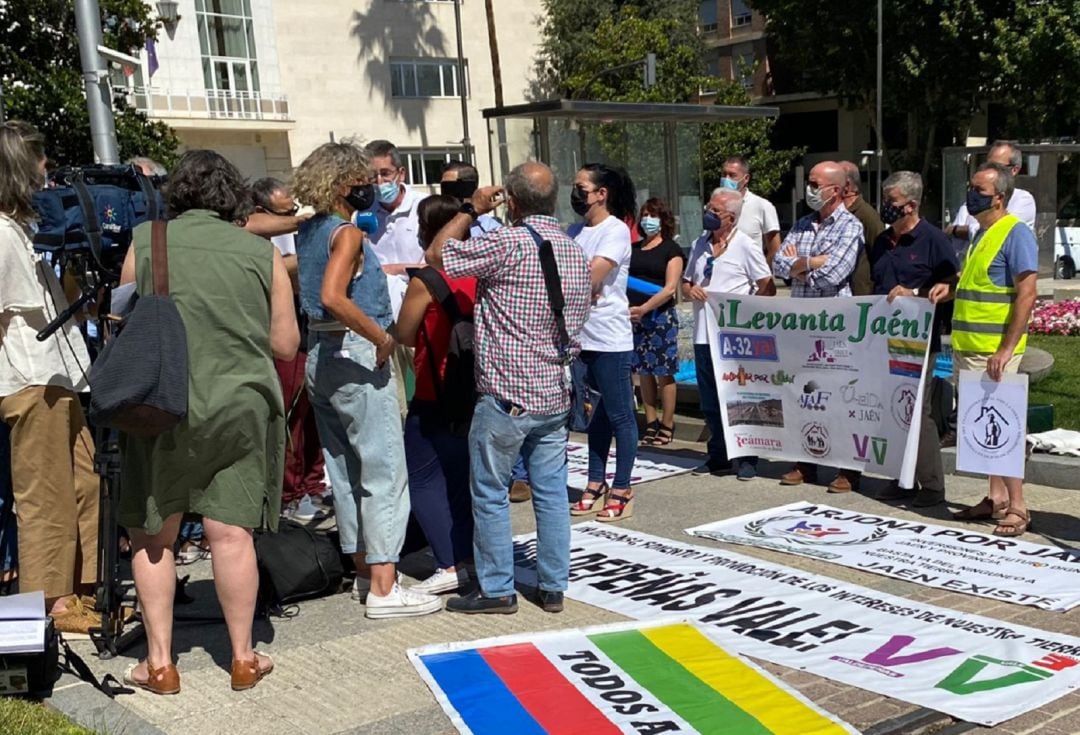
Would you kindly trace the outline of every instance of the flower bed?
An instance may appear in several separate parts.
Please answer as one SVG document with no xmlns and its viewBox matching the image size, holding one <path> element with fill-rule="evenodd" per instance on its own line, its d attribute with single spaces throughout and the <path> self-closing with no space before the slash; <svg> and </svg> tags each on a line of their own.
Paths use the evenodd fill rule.
<svg viewBox="0 0 1080 735">
<path fill-rule="evenodd" d="M 1070 299 L 1062 301 L 1052 302 L 1036 307 L 1033 311 L 1029 334 L 1068 336 L 1080 336 L 1080 299 Z"/>
</svg>

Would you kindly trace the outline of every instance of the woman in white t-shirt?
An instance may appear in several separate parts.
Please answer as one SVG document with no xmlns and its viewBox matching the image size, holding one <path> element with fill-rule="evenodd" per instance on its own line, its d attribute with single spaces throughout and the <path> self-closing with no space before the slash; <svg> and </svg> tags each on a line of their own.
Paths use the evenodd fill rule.
<svg viewBox="0 0 1080 735">
<path fill-rule="evenodd" d="M 571 507 L 571 515 L 589 515 L 596 512 L 598 521 L 611 522 L 629 518 L 633 512 L 630 478 L 636 456 L 638 437 L 631 379 L 634 346 L 627 291 L 627 284 L 631 252 L 631 237 L 628 221 L 632 223 L 636 210 L 634 185 L 624 170 L 602 164 L 587 164 L 577 173 L 570 204 L 585 222 L 574 238 L 590 260 L 594 302 L 580 336 L 582 350 L 579 358 L 587 370 L 586 381 L 600 392 L 601 397 L 588 428 L 589 460 L 588 485 L 580 500 Z M 616 444 L 616 468 L 612 485 L 609 489 L 605 480 L 607 460 L 613 437 Z"/>
<path fill-rule="evenodd" d="M 775 295 L 775 286 L 762 249 L 747 235 L 735 228 L 742 209 L 743 195 L 740 191 L 722 187 L 714 191 L 705 209 L 703 220 L 705 231 L 693 245 L 682 285 L 683 297 L 694 304 L 694 349 L 696 374 L 701 408 L 711 435 L 707 445 L 708 460 L 692 472 L 696 475 L 723 475 L 735 470 L 739 480 L 750 480 L 756 476 L 757 457 L 740 457 L 733 464 L 728 460 L 721 415 L 723 408 L 720 403 L 708 338 L 711 316 L 707 302 L 709 295 L 718 293 Z"/>
</svg>

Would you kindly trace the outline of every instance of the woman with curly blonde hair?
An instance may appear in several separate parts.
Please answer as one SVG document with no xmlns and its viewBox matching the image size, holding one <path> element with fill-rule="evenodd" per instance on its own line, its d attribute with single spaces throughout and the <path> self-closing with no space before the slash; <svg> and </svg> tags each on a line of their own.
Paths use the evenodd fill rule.
<svg viewBox="0 0 1080 735">
<path fill-rule="evenodd" d="M 369 209 L 375 198 L 368 155 L 352 142 L 322 144 L 303 161 L 293 176 L 294 196 L 317 211 L 315 216 L 300 225 L 296 238 L 301 304 L 310 321 L 306 380 L 331 483 L 342 551 L 353 556 L 357 572 L 352 598 L 365 602 L 367 618 L 418 616 L 438 611 L 442 607 L 439 598 L 404 588 L 397 582 L 396 567 L 404 540 L 409 511 L 406 462 L 396 385 L 390 358 L 397 344 L 388 330 L 392 317 L 386 276 L 363 232 L 350 223 L 354 212 Z"/>
</svg>

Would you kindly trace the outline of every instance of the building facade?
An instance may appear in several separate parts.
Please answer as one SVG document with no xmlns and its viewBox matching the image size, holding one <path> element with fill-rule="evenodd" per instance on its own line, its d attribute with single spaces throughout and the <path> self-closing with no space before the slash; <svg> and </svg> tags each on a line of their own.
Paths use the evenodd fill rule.
<svg viewBox="0 0 1080 735">
<path fill-rule="evenodd" d="M 495 94 L 484 0 L 462 0 L 460 7 L 465 74 L 459 73 L 453 0 L 227 0 L 178 0 L 179 21 L 158 36 L 155 62 L 144 52 L 141 67 L 129 76 L 114 75 L 114 86 L 133 106 L 173 126 L 184 148 L 209 147 L 220 151 L 250 177 L 269 175 L 284 177 L 316 146 L 328 140 L 386 138 L 397 144 L 405 157 L 411 183 L 425 187 L 437 182 L 444 162 L 467 155 L 460 92 L 465 91 L 471 153 L 481 173 L 490 171 L 488 136 L 481 109 L 494 106 Z M 495 19 L 506 105 L 525 101 L 532 73 L 542 9 L 540 0 L 495 3 Z"/>
</svg>

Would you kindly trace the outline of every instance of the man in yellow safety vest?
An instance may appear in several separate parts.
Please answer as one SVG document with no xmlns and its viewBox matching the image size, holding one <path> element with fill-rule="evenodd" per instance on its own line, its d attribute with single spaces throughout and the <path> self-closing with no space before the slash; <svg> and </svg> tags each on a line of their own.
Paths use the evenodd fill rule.
<svg viewBox="0 0 1080 735">
<path fill-rule="evenodd" d="M 999 381 L 1005 372 L 1016 373 L 1026 346 L 1028 323 L 1037 292 L 1038 243 L 1030 228 L 1005 209 L 1014 191 L 1014 177 L 1009 169 L 997 163 L 984 163 L 971 178 L 966 202 L 969 213 L 977 219 L 980 229 L 969 250 L 957 285 L 937 284 L 930 290 L 929 299 L 933 303 L 955 298 L 952 339 L 954 370 L 985 371 L 992 380 Z M 1008 478 L 991 475 L 988 497 L 953 516 L 962 520 L 993 519 L 999 522 L 993 533 L 999 536 L 1020 536 L 1028 530 L 1030 519 L 1023 496 L 1022 478 Z"/>
</svg>

